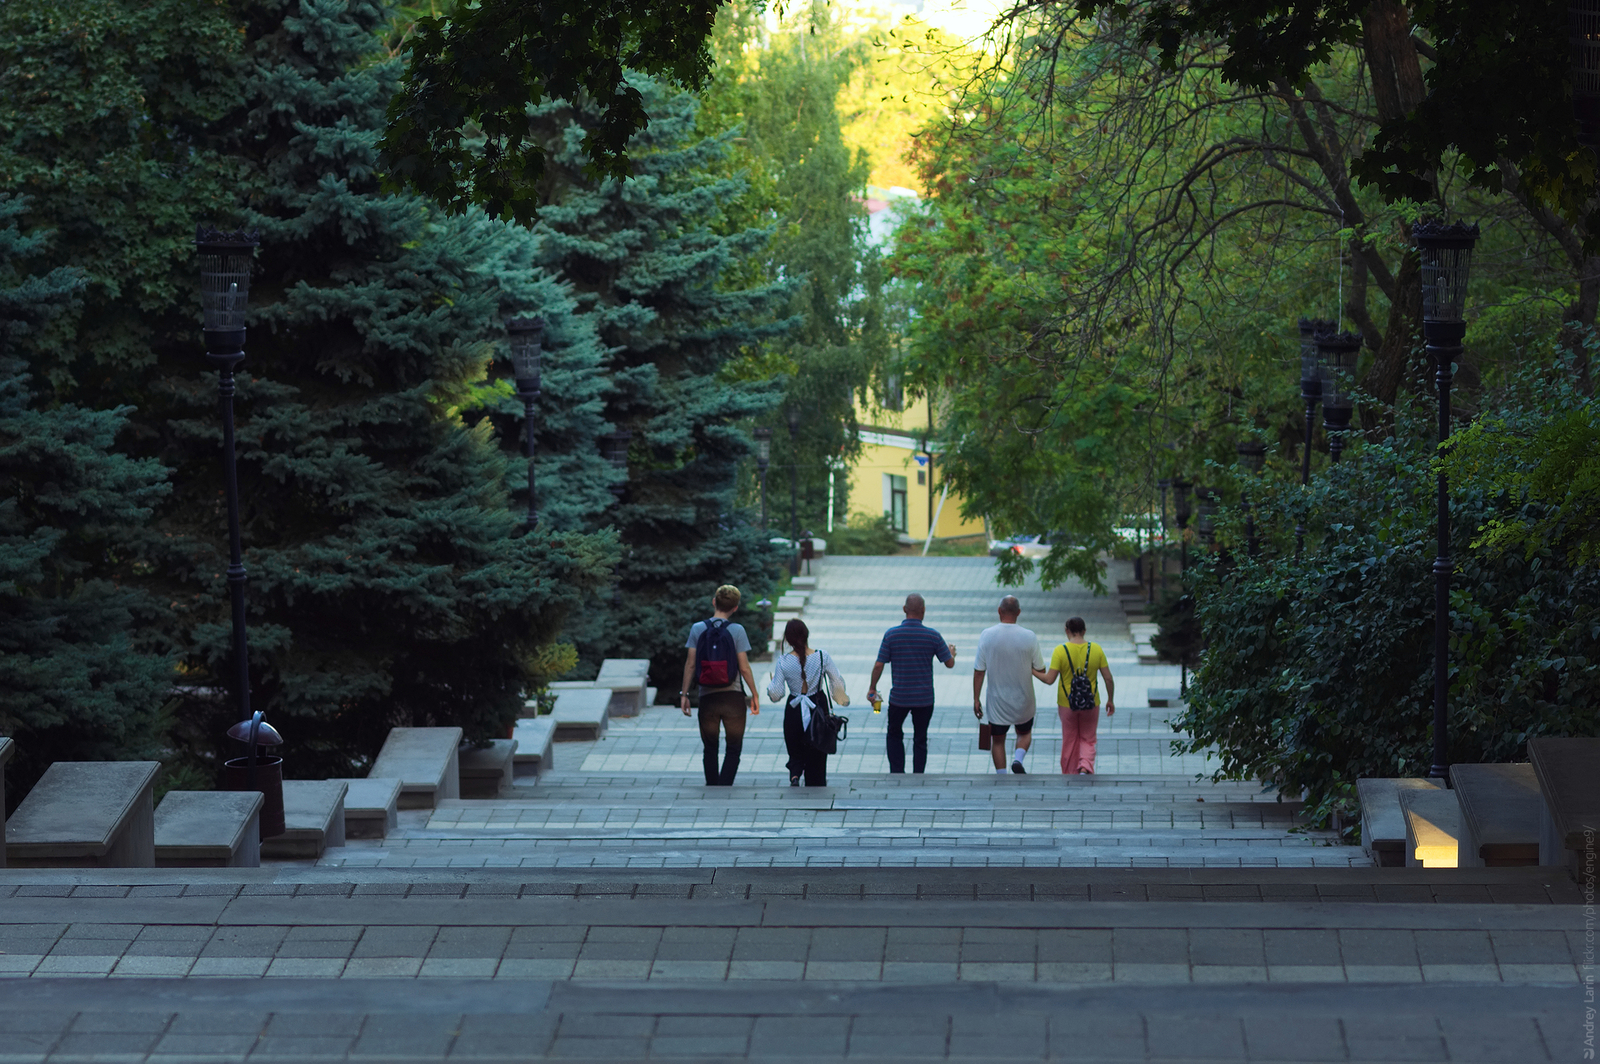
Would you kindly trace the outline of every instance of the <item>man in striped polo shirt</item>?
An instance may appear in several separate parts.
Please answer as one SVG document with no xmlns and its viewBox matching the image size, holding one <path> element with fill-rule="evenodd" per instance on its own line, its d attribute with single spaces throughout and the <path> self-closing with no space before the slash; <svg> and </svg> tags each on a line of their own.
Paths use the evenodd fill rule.
<svg viewBox="0 0 1600 1064">
<path fill-rule="evenodd" d="M 921 594 L 909 594 L 903 608 L 907 619 L 884 634 L 871 676 L 868 701 L 877 701 L 877 685 L 886 664 L 891 664 L 893 684 L 889 699 L 886 747 L 891 773 L 905 773 L 903 725 L 908 714 L 913 722 L 913 773 L 923 773 L 926 767 L 928 730 L 934 707 L 932 662 L 936 657 L 948 668 L 954 668 L 956 648 L 947 644 L 937 631 L 924 626 L 925 603 Z"/>
</svg>

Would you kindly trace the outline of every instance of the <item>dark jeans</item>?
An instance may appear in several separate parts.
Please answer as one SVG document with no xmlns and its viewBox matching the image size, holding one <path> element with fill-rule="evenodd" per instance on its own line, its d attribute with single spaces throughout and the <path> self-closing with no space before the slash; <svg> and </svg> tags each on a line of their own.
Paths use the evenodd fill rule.
<svg viewBox="0 0 1600 1064">
<path fill-rule="evenodd" d="M 745 727 L 748 701 L 740 691 L 728 691 L 701 695 L 698 713 L 698 720 L 704 749 L 703 758 L 705 779 L 708 786 L 729 786 L 733 783 L 739 764 Z M 719 772 L 718 767 L 719 724 L 726 734 L 726 752 Z"/>
<path fill-rule="evenodd" d="M 792 704 L 786 704 L 783 729 L 788 756 L 788 771 L 791 776 L 802 776 L 805 786 L 826 786 L 827 755 L 819 751 L 811 744 L 804 731 L 800 709 Z M 821 698 L 817 700 L 819 712 Z"/>
<path fill-rule="evenodd" d="M 905 754 L 903 732 L 904 721 L 909 713 L 913 726 L 913 773 L 923 773 L 926 767 L 928 731 L 934 707 L 930 705 L 917 707 L 896 706 L 892 701 L 888 707 L 888 724 L 886 736 L 886 750 L 891 773 L 905 773 Z"/>
</svg>

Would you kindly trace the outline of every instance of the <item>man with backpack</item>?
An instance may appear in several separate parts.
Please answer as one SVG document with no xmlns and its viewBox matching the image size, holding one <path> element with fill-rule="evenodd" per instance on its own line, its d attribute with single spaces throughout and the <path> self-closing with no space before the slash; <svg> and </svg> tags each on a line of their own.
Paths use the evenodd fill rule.
<svg viewBox="0 0 1600 1064">
<path fill-rule="evenodd" d="M 731 786 L 738 770 L 747 712 L 759 713 L 759 696 L 748 659 L 750 642 L 742 625 L 730 621 L 742 601 L 739 589 L 729 584 L 718 587 L 712 600 L 713 616 L 692 626 L 686 645 L 687 653 L 679 704 L 684 716 L 690 716 L 691 681 L 699 688 L 699 724 L 703 745 L 704 772 L 707 786 Z M 720 770 L 718 766 L 719 725 L 726 735 L 726 751 Z"/>
<path fill-rule="evenodd" d="M 1071 617 L 1065 623 L 1066 642 L 1053 651 L 1048 670 L 1034 670 L 1034 677 L 1047 684 L 1057 684 L 1058 713 L 1063 731 L 1061 766 L 1063 774 L 1093 774 L 1098 716 L 1098 686 L 1096 674 L 1104 678 L 1106 686 L 1105 712 L 1108 717 L 1114 714 L 1114 681 L 1103 649 L 1086 640 L 1086 624 L 1081 617 Z"/>
</svg>

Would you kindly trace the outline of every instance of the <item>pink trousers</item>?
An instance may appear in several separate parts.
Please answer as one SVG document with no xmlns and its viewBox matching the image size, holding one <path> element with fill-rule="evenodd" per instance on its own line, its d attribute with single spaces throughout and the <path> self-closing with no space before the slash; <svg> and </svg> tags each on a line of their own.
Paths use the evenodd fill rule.
<svg viewBox="0 0 1600 1064">
<path fill-rule="evenodd" d="M 1093 773 L 1098 721 L 1100 712 L 1099 707 L 1089 711 L 1073 711 L 1064 706 L 1057 706 L 1062 726 L 1061 769 L 1064 774 L 1076 774 L 1081 767 Z"/>
</svg>

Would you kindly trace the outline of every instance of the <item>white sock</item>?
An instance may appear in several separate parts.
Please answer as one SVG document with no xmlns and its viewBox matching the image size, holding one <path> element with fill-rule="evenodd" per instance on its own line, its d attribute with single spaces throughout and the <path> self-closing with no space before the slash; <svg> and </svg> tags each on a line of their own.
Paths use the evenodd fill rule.
<svg viewBox="0 0 1600 1064">
<path fill-rule="evenodd" d="M 1008 774 L 1008 770 L 1004 768 L 1000 768 L 995 770 L 997 774 L 1004 776 Z"/>
<path fill-rule="evenodd" d="M 1024 762 L 1028 749 L 1026 748 L 1019 748 L 1014 751 L 1012 761 L 1019 764 Z"/>
</svg>

